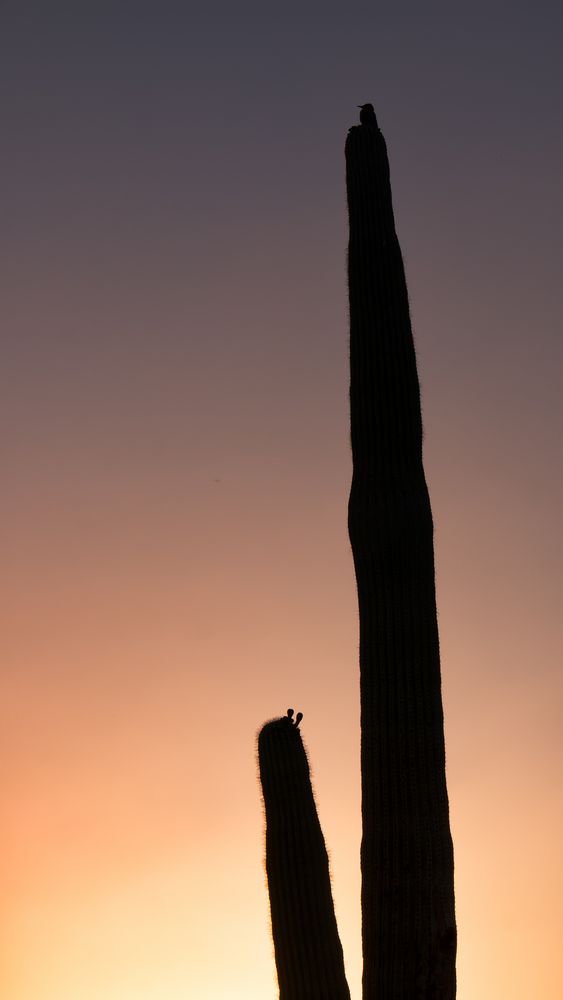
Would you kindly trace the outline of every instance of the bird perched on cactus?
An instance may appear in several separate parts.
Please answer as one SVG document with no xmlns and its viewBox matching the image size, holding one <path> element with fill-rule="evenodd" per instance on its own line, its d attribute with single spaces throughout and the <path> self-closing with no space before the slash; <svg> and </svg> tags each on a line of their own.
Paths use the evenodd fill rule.
<svg viewBox="0 0 563 1000">
<path fill-rule="evenodd" d="M 369 103 L 358 106 L 360 109 L 360 123 L 367 126 L 378 127 L 378 123 L 373 104 Z"/>
</svg>

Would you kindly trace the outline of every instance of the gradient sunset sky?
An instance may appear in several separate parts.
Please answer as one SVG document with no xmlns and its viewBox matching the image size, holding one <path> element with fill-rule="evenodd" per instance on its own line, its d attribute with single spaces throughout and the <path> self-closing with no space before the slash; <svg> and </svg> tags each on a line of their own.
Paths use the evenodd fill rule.
<svg viewBox="0 0 563 1000">
<path fill-rule="evenodd" d="M 558 2 L 369 3 L 202 3 L 165 0 L 5 0 L 0 4 L 2 380 L 2 761 L 0 985 L 1 1000 L 274 1000 L 277 995 L 263 862 L 263 817 L 256 770 L 255 732 L 266 718 L 301 709 L 321 820 L 331 859 L 335 901 L 353 999 L 360 998 L 358 614 L 345 515 L 350 478 L 344 140 L 362 102 L 373 101 L 389 148 L 397 227 L 405 260 L 422 390 L 426 469 L 434 513 L 449 791 L 456 860 L 459 1000 L 552 1000 L 563 995 L 561 560 L 562 73 L 563 10 Z"/>
</svg>

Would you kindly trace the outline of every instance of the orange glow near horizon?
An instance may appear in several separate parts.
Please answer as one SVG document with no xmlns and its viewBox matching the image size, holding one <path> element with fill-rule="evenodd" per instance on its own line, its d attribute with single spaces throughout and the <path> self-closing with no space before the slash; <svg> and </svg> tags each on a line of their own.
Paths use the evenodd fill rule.
<svg viewBox="0 0 563 1000">
<path fill-rule="evenodd" d="M 259 725 L 291 706 L 304 713 L 302 728 L 332 869 L 335 902 L 353 1000 L 361 996 L 359 713 L 357 600 L 345 518 L 351 471 L 349 444 L 344 139 L 362 101 L 373 100 L 389 147 L 398 232 L 404 252 L 422 390 L 426 468 L 434 515 L 448 779 L 456 863 L 459 1000 L 552 1000 L 563 995 L 561 829 L 560 517 L 561 491 L 558 364 L 561 294 L 554 206 L 560 184 L 560 51 L 549 12 L 450 11 L 340 11 L 318 16 L 228 7 L 196 14 L 181 4 L 44 5 L 0 4 L 0 41 L 6 106 L 3 167 L 1 430 L 3 452 L 0 719 L 2 773 L 0 837 L 0 997 L 15 1000 L 275 1000 L 277 993 L 263 860 L 263 820 L 254 743 Z"/>
</svg>

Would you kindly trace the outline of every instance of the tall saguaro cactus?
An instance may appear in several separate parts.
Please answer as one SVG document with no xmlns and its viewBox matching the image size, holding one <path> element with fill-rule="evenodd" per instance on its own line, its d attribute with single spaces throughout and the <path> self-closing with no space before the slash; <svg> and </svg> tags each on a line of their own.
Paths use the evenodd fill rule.
<svg viewBox="0 0 563 1000">
<path fill-rule="evenodd" d="M 350 393 L 353 476 L 347 519 L 356 573 L 360 623 L 360 691 L 361 703 L 363 1000 L 455 1000 L 456 933 L 453 882 L 453 850 L 449 824 L 434 569 L 432 513 L 423 469 L 420 395 L 402 255 L 395 230 L 386 146 L 371 105 L 363 106 L 360 125 L 349 129 L 345 150 L 349 217 Z M 287 718 L 265 725 L 259 736 L 259 760 L 266 812 L 267 869 L 281 1000 L 345 1000 L 348 996 L 332 903 L 325 846 L 311 793 L 307 763 L 297 729 Z"/>
<path fill-rule="evenodd" d="M 360 622 L 361 751 L 362 792 L 362 882 L 363 1000 L 452 1000 L 455 995 L 455 928 L 453 882 L 453 853 L 448 813 L 434 572 L 432 515 L 422 462 L 422 430 L 419 389 L 403 261 L 395 230 L 386 144 L 375 122 L 350 128 L 346 144 L 347 187 L 349 216 L 350 390 L 353 477 L 349 503 L 349 531 L 356 573 Z"/>
</svg>

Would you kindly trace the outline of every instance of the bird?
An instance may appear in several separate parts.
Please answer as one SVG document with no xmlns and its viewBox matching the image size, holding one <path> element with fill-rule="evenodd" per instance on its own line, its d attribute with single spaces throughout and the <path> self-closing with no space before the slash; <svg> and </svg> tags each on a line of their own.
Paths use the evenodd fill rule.
<svg viewBox="0 0 563 1000">
<path fill-rule="evenodd" d="M 373 104 L 367 103 L 359 106 L 360 110 L 360 122 L 362 125 L 373 126 L 377 127 L 378 125 L 376 116 Z"/>
</svg>

